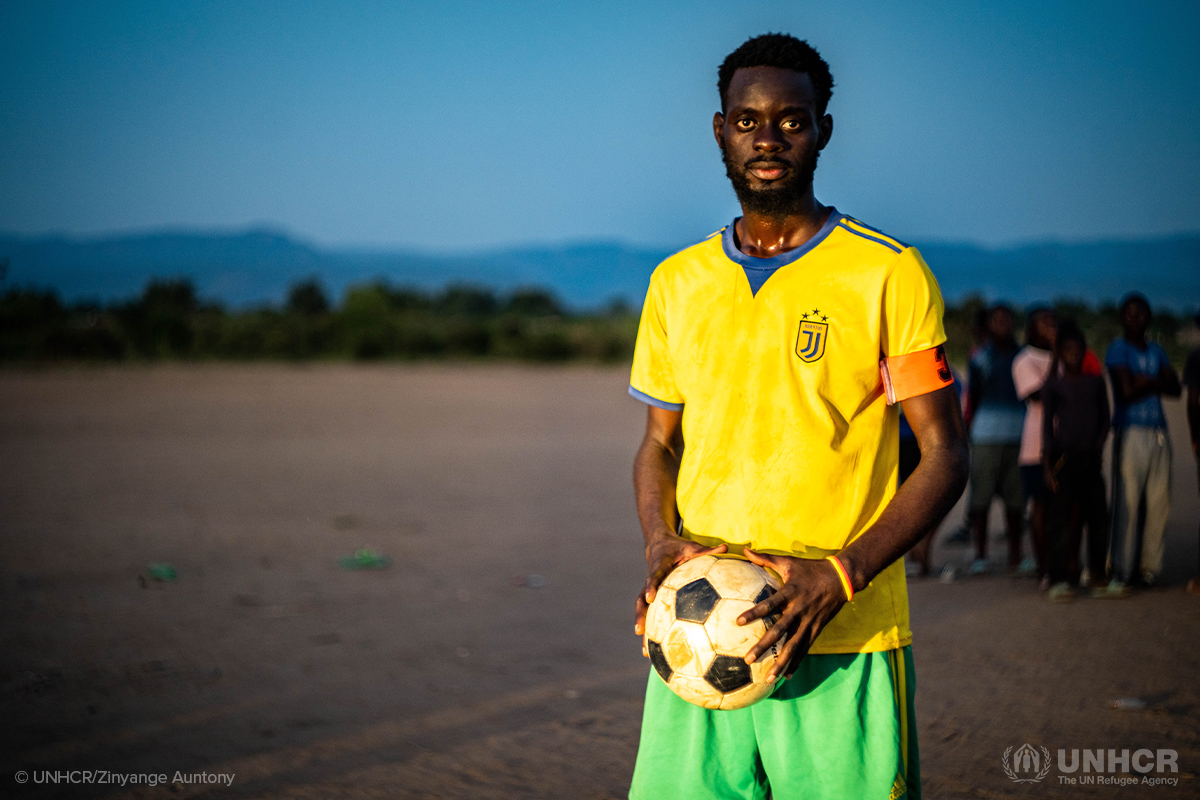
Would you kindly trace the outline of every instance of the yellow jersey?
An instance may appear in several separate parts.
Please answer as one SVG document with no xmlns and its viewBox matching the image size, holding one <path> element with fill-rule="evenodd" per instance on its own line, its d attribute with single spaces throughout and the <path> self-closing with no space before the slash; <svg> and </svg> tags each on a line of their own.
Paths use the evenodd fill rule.
<svg viewBox="0 0 1200 800">
<path fill-rule="evenodd" d="M 893 403 L 951 382 L 944 358 L 943 302 L 937 282 L 917 250 L 831 209 L 828 221 L 807 244 L 769 260 L 747 256 L 736 247 L 733 224 L 662 262 L 654 271 L 641 316 L 629 392 L 646 403 L 682 411 L 684 450 L 676 488 L 683 536 L 707 544 L 728 543 L 733 553 L 746 546 L 763 552 L 818 559 L 841 550 L 873 524 L 895 494 L 898 469 L 898 409 Z M 900 560 L 889 566 L 835 616 L 814 642 L 811 653 L 873 652 L 894 649 L 911 643 L 904 566 Z M 931 364 L 938 377 L 892 385 L 887 365 L 895 375 L 911 375 L 917 362 Z"/>
</svg>

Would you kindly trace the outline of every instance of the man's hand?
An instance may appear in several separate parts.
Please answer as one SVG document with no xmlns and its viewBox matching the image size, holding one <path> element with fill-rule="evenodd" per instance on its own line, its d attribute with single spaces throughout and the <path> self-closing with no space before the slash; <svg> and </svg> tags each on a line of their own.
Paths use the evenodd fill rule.
<svg viewBox="0 0 1200 800">
<path fill-rule="evenodd" d="M 1058 489 L 1058 483 L 1055 470 L 1047 463 L 1043 465 L 1044 481 L 1045 485 L 1053 493 L 1057 493 Z"/>
<path fill-rule="evenodd" d="M 657 589 L 668 574 L 680 564 L 699 556 L 725 553 L 728 549 L 725 544 L 707 548 L 698 543 L 674 534 L 666 534 L 656 538 L 645 549 L 648 571 L 648 575 L 645 585 L 637 596 L 635 615 L 635 633 L 640 636 L 644 634 L 647 609 L 657 593 Z M 643 656 L 648 654 L 643 644 Z"/>
<path fill-rule="evenodd" d="M 757 619 L 777 614 L 781 617 L 748 652 L 744 660 L 750 665 L 784 636 L 788 638 L 776 659 L 776 663 L 767 677 L 769 683 L 781 673 L 790 678 L 813 642 L 827 623 L 831 620 L 846 602 L 846 595 L 835 567 L 823 558 L 819 560 L 761 554 L 745 548 L 744 554 L 751 562 L 774 571 L 783 579 L 783 586 L 769 598 L 741 615 L 737 621 L 740 626 Z"/>
<path fill-rule="evenodd" d="M 1159 394 L 1171 397 L 1178 397 L 1181 393 L 1181 387 L 1177 374 L 1169 364 L 1164 364 L 1156 377 L 1142 374 L 1133 374 L 1127 367 L 1112 367 L 1110 371 L 1114 394 L 1124 403 L 1131 404 L 1144 397 Z"/>
<path fill-rule="evenodd" d="M 856 593 L 865 590 L 876 575 L 901 557 L 927 533 L 937 527 L 963 491 L 968 477 L 969 454 L 957 393 L 952 385 L 903 401 L 903 409 L 921 449 L 921 462 L 873 525 L 837 554 Z M 771 568 L 783 578 L 784 586 L 774 595 L 739 618 L 747 621 L 778 612 L 782 617 L 749 652 L 746 660 L 757 659 L 785 633 L 791 637 L 780 653 L 771 677 L 792 674 L 822 629 L 847 602 L 836 568 L 827 561 L 764 555 L 746 549 L 745 556 L 757 565 Z"/>
</svg>

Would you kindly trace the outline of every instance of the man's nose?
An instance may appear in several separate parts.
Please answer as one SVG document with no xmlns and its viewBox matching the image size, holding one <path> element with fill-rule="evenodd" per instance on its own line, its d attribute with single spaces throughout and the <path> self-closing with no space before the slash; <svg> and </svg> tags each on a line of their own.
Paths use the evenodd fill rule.
<svg viewBox="0 0 1200 800">
<path fill-rule="evenodd" d="M 784 148 L 785 141 L 780 131 L 773 126 L 765 125 L 759 128 L 758 134 L 755 138 L 754 145 L 755 149 L 760 152 L 778 152 Z"/>
</svg>

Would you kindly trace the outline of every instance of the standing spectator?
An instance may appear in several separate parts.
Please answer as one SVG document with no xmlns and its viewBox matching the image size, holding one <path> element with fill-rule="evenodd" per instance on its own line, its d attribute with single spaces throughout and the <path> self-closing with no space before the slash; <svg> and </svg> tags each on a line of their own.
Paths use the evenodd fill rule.
<svg viewBox="0 0 1200 800">
<path fill-rule="evenodd" d="M 1050 491 L 1047 538 L 1049 597 L 1054 602 L 1072 601 L 1079 577 L 1075 563 L 1079 549 L 1081 526 L 1085 521 L 1088 528 L 1088 564 L 1090 575 L 1096 578 L 1104 574 L 1107 545 L 1107 506 L 1102 471 L 1103 448 L 1110 429 L 1110 410 L 1105 382 L 1102 377 L 1085 374 L 1083 366 L 1087 348 L 1082 332 L 1071 322 L 1062 325 L 1057 334 L 1056 358 L 1051 373 L 1058 373 L 1057 364 L 1062 363 L 1062 375 L 1052 374 L 1041 392 L 1044 415 L 1042 426 L 1044 483 Z"/>
<path fill-rule="evenodd" d="M 1183 383 L 1187 390 L 1187 398 L 1186 403 L 1189 428 L 1193 452 L 1197 460 L 1198 477 L 1200 477 L 1200 346 L 1189 352 L 1184 371 Z M 1195 577 L 1187 585 L 1187 591 L 1193 594 L 1200 595 L 1200 569 Z M 1200 311 L 1198 311 L 1194 320 L 1195 324 L 1200 328 Z"/>
<path fill-rule="evenodd" d="M 1180 382 L 1163 349 L 1158 344 L 1146 341 L 1146 331 L 1151 318 L 1151 309 L 1147 299 L 1139 293 L 1131 293 L 1124 298 L 1118 310 L 1124 334 L 1110 345 L 1105 360 L 1112 377 L 1114 399 L 1113 524 L 1111 548 L 1112 578 L 1108 586 L 1093 593 L 1102 597 L 1125 597 L 1129 584 L 1139 578 L 1145 585 L 1151 585 L 1157 580 L 1163 561 L 1163 535 L 1170 507 L 1171 451 L 1161 395 L 1177 397 L 1181 394 Z M 1139 515 L 1144 517 L 1144 525 L 1139 527 Z"/>
<path fill-rule="evenodd" d="M 1046 542 L 1046 516 L 1047 485 L 1044 479 L 1042 460 L 1043 418 L 1042 389 L 1049 376 L 1057 328 L 1057 319 L 1054 311 L 1046 307 L 1035 307 L 1027 311 L 1025 345 L 1013 361 L 1012 373 L 1017 396 L 1026 406 L 1018 463 L 1020 469 L 1024 498 L 1030 505 L 1030 530 L 1037 563 L 1038 576 L 1043 588 L 1049 587 Z"/>
<path fill-rule="evenodd" d="M 988 324 L 990 309 L 986 307 L 980 307 L 973 316 L 970 327 L 971 345 L 967 354 L 968 364 L 984 348 L 990 339 Z M 963 403 L 964 422 L 969 426 L 975 410 L 971 404 L 971 399 L 969 395 Z"/>
<path fill-rule="evenodd" d="M 1007 305 L 997 304 L 989 309 L 987 320 L 988 339 L 969 362 L 968 394 L 973 412 L 970 423 L 971 463 L 969 515 L 975 540 L 976 556 L 970 567 L 970 575 L 987 573 L 988 513 L 993 497 L 999 495 L 1005 504 L 1008 544 L 1008 566 L 1013 572 L 1032 573 L 1037 567 L 1032 560 L 1022 561 L 1020 538 L 1024 508 L 1018 461 L 1025 409 L 1017 395 L 1013 380 L 1012 367 L 1017 348 L 1013 332 L 1013 313 Z"/>
<path fill-rule="evenodd" d="M 988 338 L 987 328 L 988 308 L 980 307 L 973 316 L 970 327 L 971 346 L 968 352 L 968 363 L 986 343 Z M 964 545 L 969 543 L 971 539 L 970 500 L 970 488 L 968 487 L 965 496 L 965 511 L 962 524 L 945 537 L 944 543 L 950 545 Z M 962 399 L 964 421 L 969 430 L 974 410 L 970 404 L 970 397 L 969 392 L 966 397 Z M 960 388 L 960 398 L 963 393 Z"/>
</svg>

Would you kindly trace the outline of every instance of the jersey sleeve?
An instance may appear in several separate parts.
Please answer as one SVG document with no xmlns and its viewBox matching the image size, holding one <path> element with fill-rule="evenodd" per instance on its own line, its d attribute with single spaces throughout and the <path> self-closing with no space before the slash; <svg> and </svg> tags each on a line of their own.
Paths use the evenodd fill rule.
<svg viewBox="0 0 1200 800">
<path fill-rule="evenodd" d="M 937 281 L 917 250 L 910 247 L 901 252 L 886 280 L 883 294 L 881 373 L 888 402 L 892 404 L 951 385 L 954 381 L 944 350 L 946 338 L 943 325 L 944 304 Z"/>
<path fill-rule="evenodd" d="M 677 385 L 669 346 L 665 299 L 660 281 L 654 275 L 651 280 L 639 324 L 629 388 L 629 394 L 645 403 L 669 410 L 682 411 L 685 399 Z"/>
</svg>

